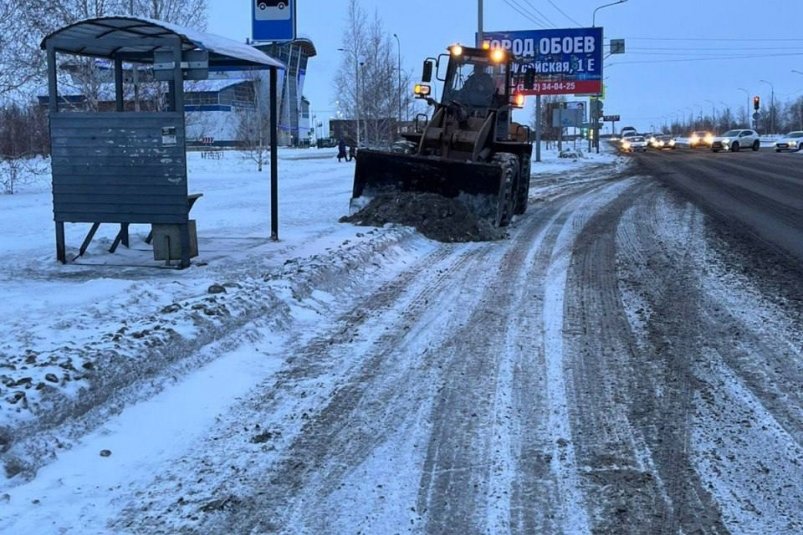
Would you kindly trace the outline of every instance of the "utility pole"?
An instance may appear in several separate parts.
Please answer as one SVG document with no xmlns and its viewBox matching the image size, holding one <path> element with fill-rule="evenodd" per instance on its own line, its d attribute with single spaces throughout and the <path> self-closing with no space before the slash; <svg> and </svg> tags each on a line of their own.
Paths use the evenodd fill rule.
<svg viewBox="0 0 803 535">
<path fill-rule="evenodd" d="M 402 85 L 401 62 L 401 53 L 400 40 L 397 34 L 395 33 L 392 35 L 396 38 L 398 47 L 398 109 L 399 109 L 398 113 L 399 131 L 397 134 L 400 134 L 401 129 L 402 115 Z"/>
<path fill-rule="evenodd" d="M 770 127 L 771 133 L 775 134 L 775 118 L 774 95 L 774 85 L 768 81 L 764 80 L 760 80 L 760 82 L 770 85 L 771 89 L 770 115 Z"/>
<path fill-rule="evenodd" d="M 474 46 L 481 46 L 483 39 L 483 0 L 478 0 L 478 32 L 477 41 Z"/>
</svg>

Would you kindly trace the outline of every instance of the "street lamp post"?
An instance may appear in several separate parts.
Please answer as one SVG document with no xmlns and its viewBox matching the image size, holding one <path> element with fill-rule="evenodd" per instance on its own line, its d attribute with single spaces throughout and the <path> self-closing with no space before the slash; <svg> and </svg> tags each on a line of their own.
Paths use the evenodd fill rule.
<svg viewBox="0 0 803 535">
<path fill-rule="evenodd" d="M 365 74 L 363 70 L 363 75 L 361 80 L 357 84 L 360 91 L 360 95 L 364 101 L 364 96 L 365 92 L 364 83 Z M 358 117 L 357 124 L 357 147 L 361 146 L 360 145 L 360 121 Z M 365 61 L 359 61 L 359 69 L 364 69 Z M 367 117 L 365 123 L 366 135 L 368 139 L 368 122 Z M 365 142 L 367 143 L 367 138 Z"/>
<path fill-rule="evenodd" d="M 713 126 L 712 130 L 716 130 L 717 114 L 716 109 L 716 105 L 713 101 L 706 99 L 705 101 L 711 104 L 712 106 L 712 126 Z"/>
<path fill-rule="evenodd" d="M 736 89 L 745 92 L 747 99 L 747 113 L 746 117 L 748 121 L 748 125 L 749 124 L 750 118 L 750 94 L 748 90 L 743 88 L 738 88 Z"/>
<path fill-rule="evenodd" d="M 360 95 L 359 72 L 359 63 L 356 50 L 353 50 L 354 55 L 355 75 L 355 111 L 356 133 L 356 141 L 358 147 L 360 143 Z M 336 50 L 344 52 L 352 52 L 352 50 L 343 48 L 339 48 Z"/>
<path fill-rule="evenodd" d="M 765 80 L 758 80 L 761 82 L 770 85 L 771 89 L 770 115 L 770 127 L 771 133 L 775 133 L 774 114 L 775 116 L 774 99 L 774 88 L 773 84 Z"/>
<path fill-rule="evenodd" d="M 595 22 L 596 12 L 601 9 L 626 2 L 628 0 L 618 0 L 618 1 L 603 5 L 598 7 L 593 11 L 592 18 L 592 27 L 595 27 Z"/>
<path fill-rule="evenodd" d="M 595 117 L 593 125 L 594 139 L 594 143 L 597 153 L 599 153 L 599 117 Z M 617 0 L 617 1 L 602 5 L 594 9 L 592 16 L 592 27 L 596 27 L 595 23 L 596 13 L 601 9 L 612 6 L 620 4 L 625 2 L 628 0 Z"/>
<path fill-rule="evenodd" d="M 401 62 L 401 53 L 400 40 L 397 34 L 395 32 L 393 35 L 397 42 L 398 48 L 398 112 L 399 132 L 402 119 L 402 85 Z"/>
<path fill-rule="evenodd" d="M 802 131 L 803 129 L 803 103 L 801 103 L 799 112 L 800 114 L 800 127 Z M 792 72 L 802 75 L 803 75 L 803 71 L 792 69 Z"/>
</svg>

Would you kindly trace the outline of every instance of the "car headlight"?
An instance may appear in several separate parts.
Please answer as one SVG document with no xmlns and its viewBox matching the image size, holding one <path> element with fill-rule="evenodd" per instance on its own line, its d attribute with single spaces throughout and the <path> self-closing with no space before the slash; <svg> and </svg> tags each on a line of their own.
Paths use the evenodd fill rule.
<svg viewBox="0 0 803 535">
<path fill-rule="evenodd" d="M 723 144 L 728 144 L 732 141 L 728 138 L 724 138 L 722 141 Z"/>
<path fill-rule="evenodd" d="M 623 149 L 627 150 L 628 149 L 632 146 L 631 145 L 629 142 L 623 142 L 622 145 Z"/>
<path fill-rule="evenodd" d="M 676 142 L 674 139 L 672 139 L 667 143 L 671 146 L 674 146 Z"/>
<path fill-rule="evenodd" d="M 705 138 L 705 142 L 708 144 L 711 144 L 713 141 L 713 136 L 709 135 L 708 134 Z"/>
<path fill-rule="evenodd" d="M 699 137 L 695 136 L 692 136 L 690 140 L 692 144 L 699 142 Z"/>
</svg>

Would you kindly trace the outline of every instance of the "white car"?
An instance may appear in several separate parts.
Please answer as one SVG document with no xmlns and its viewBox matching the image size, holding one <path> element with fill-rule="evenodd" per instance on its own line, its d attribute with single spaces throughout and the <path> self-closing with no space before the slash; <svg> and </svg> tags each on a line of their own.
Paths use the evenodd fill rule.
<svg viewBox="0 0 803 535">
<path fill-rule="evenodd" d="M 777 141 L 775 143 L 775 151 L 780 152 L 785 150 L 794 151 L 798 151 L 803 150 L 803 131 L 792 131 L 787 134 Z"/>
<path fill-rule="evenodd" d="M 643 152 L 647 150 L 647 140 L 642 136 L 628 136 L 622 139 L 621 150 L 625 152 L 632 152 L 641 151 Z"/>
<path fill-rule="evenodd" d="M 737 152 L 741 149 L 751 148 L 754 152 L 760 150 L 760 139 L 759 135 L 755 130 L 747 129 L 734 129 L 726 132 L 720 136 L 714 137 L 711 144 L 711 151 L 718 152 L 721 150 Z"/>
</svg>

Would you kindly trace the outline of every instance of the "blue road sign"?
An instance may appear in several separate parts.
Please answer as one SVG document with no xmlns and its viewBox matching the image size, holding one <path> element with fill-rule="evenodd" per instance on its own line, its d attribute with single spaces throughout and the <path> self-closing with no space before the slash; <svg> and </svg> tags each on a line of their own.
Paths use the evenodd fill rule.
<svg viewBox="0 0 803 535">
<path fill-rule="evenodd" d="M 601 27 L 553 29 L 519 31 L 483 32 L 483 44 L 488 43 L 491 48 L 504 48 L 511 51 L 524 62 L 519 72 L 513 72 L 521 86 L 519 90 L 526 94 L 598 94 L 602 92 L 603 50 L 603 32 Z"/>
<path fill-rule="evenodd" d="M 252 0 L 252 40 L 258 42 L 292 41 L 296 38 L 296 0 Z"/>
</svg>

